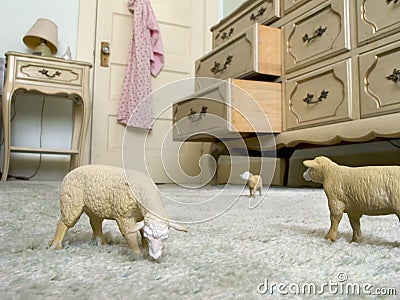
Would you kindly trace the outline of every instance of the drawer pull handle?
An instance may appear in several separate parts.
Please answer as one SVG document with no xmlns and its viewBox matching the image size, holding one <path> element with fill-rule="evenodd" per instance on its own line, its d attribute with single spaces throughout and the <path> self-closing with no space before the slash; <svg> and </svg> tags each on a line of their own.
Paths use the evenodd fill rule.
<svg viewBox="0 0 400 300">
<path fill-rule="evenodd" d="M 46 76 L 47 77 L 52 79 L 53 78 L 57 76 L 60 76 L 61 74 L 61 72 L 57 71 L 51 75 L 49 75 L 49 70 L 43 69 L 41 70 L 38 71 L 38 72 Z"/>
<path fill-rule="evenodd" d="M 320 95 L 317 100 L 314 100 L 314 95 L 309 93 L 307 93 L 307 97 L 302 100 L 308 104 L 314 104 L 322 101 L 326 99 L 327 99 L 329 91 L 322 90 Z"/>
<path fill-rule="evenodd" d="M 399 0 L 386 0 L 387 4 L 389 4 L 393 1 L 394 4 L 397 4 Z"/>
<path fill-rule="evenodd" d="M 200 113 L 196 116 L 195 115 L 197 114 L 195 110 L 194 111 L 192 107 L 190 110 L 190 113 L 188 115 L 189 120 L 191 120 L 193 122 L 200 120 L 203 116 L 204 117 L 207 112 L 208 107 L 204 105 L 203 105 Z"/>
<path fill-rule="evenodd" d="M 256 19 L 264 14 L 266 10 L 266 8 L 262 7 L 261 7 L 256 15 L 253 13 L 251 14 L 250 19 L 251 21 L 255 21 Z"/>
<path fill-rule="evenodd" d="M 323 27 L 321 26 L 317 29 L 316 29 L 313 35 L 313 36 L 310 37 L 307 33 L 303 36 L 303 42 L 305 42 L 310 43 L 310 42 L 318 37 L 322 37 L 322 36 L 325 32 L 327 29 L 327 27 Z"/>
<path fill-rule="evenodd" d="M 396 83 L 400 81 L 400 70 L 398 69 L 394 69 L 392 74 L 386 77 L 387 79 L 392 81 Z"/>
<path fill-rule="evenodd" d="M 232 29 L 231 27 L 228 33 L 227 32 L 223 32 L 222 36 L 221 37 L 222 41 L 223 40 L 229 39 L 232 35 L 234 31 L 234 30 L 233 26 Z"/>
<path fill-rule="evenodd" d="M 233 55 L 228 55 L 224 64 L 222 68 L 221 65 L 219 62 L 215 61 L 214 66 L 211 70 L 214 74 L 215 75 L 221 72 L 226 69 L 227 69 L 228 65 L 230 65 L 232 63 L 233 59 Z"/>
</svg>

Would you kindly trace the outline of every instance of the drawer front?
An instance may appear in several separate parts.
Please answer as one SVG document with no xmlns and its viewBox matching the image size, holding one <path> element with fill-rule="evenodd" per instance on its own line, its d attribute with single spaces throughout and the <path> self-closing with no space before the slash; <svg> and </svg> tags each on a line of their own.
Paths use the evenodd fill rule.
<svg viewBox="0 0 400 300">
<path fill-rule="evenodd" d="M 285 70 L 290 71 L 336 54 L 348 50 L 350 46 L 349 39 L 349 27 L 348 14 L 344 14 L 347 0 L 341 1 L 329 1 L 318 7 L 313 9 L 303 16 L 284 26 L 285 51 Z"/>
<path fill-rule="evenodd" d="M 49 63 L 51 62 L 45 64 L 29 60 L 17 59 L 17 70 L 16 79 L 30 80 L 58 84 L 77 86 L 82 86 L 83 67 L 76 67 L 65 64 L 66 65 L 59 63 L 55 64 Z"/>
<path fill-rule="evenodd" d="M 400 15 L 400 3 L 394 0 L 357 0 L 357 6 L 358 10 L 357 14 L 358 22 L 358 44 L 364 44 L 369 40 L 379 38 L 379 37 L 396 31 L 400 31 L 399 19 Z"/>
<path fill-rule="evenodd" d="M 400 41 L 364 54 L 359 57 L 360 77 L 360 99 L 361 117 L 367 117 L 400 111 Z"/>
<path fill-rule="evenodd" d="M 243 31 L 255 23 L 267 24 L 275 20 L 279 17 L 279 1 L 269 0 L 249 0 L 231 14 L 222 20 L 216 25 L 211 28 L 213 39 L 213 48 L 218 46 L 231 40 Z"/>
<path fill-rule="evenodd" d="M 282 7 L 284 14 L 286 14 L 304 4 L 310 1 L 311 0 L 282 0 Z"/>
<path fill-rule="evenodd" d="M 173 133 L 174 139 L 181 137 L 185 138 L 193 135 L 200 134 L 202 135 L 207 134 L 211 135 L 223 129 L 227 130 L 226 120 L 228 120 L 228 107 L 226 104 L 228 101 L 228 94 L 226 88 L 226 83 L 222 82 L 220 83 L 204 89 L 198 92 L 184 100 L 174 104 L 173 107 L 173 123 L 174 121 Z"/>
<path fill-rule="evenodd" d="M 264 74 L 276 76 L 281 76 L 281 62 L 280 29 L 264 26 L 259 24 L 255 24 L 234 39 L 229 43 L 215 49 L 195 62 L 195 73 L 196 77 L 208 77 L 221 79 L 250 77 L 257 74 Z"/>
<path fill-rule="evenodd" d="M 350 66 L 350 60 L 347 60 L 290 80 L 286 83 L 287 113 L 287 129 L 294 129 L 311 126 L 348 120 L 351 120 L 351 109 L 350 92 L 352 77 Z"/>
<path fill-rule="evenodd" d="M 174 104 L 173 109 L 173 118 L 174 122 L 173 135 L 175 140 L 184 140 L 190 137 L 195 137 L 190 140 L 195 140 L 197 136 L 210 136 L 224 138 L 238 137 L 237 132 L 243 133 L 260 132 L 281 132 L 282 128 L 281 105 L 281 83 L 233 79 L 229 79 L 197 92 L 186 99 Z"/>
</svg>

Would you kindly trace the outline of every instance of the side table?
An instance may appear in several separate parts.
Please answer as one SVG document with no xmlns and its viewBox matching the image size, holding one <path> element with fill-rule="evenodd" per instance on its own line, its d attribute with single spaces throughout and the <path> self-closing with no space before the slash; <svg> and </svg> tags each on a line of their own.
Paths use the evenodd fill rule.
<svg viewBox="0 0 400 300">
<path fill-rule="evenodd" d="M 15 52 L 6 52 L 7 64 L 6 78 L 2 98 L 2 111 L 4 135 L 4 158 L 1 181 L 7 180 L 11 152 L 30 153 L 57 154 L 71 155 L 70 166 L 70 170 L 82 164 L 84 145 L 89 121 L 91 106 L 91 102 L 89 89 L 90 69 L 93 66 L 87 62 L 68 60 L 50 57 L 45 57 Z M 30 93 L 37 93 L 64 97 L 73 101 L 73 127 L 71 149 L 54 149 L 23 147 L 10 145 L 10 133 L 11 109 L 12 103 L 19 92 Z"/>
</svg>

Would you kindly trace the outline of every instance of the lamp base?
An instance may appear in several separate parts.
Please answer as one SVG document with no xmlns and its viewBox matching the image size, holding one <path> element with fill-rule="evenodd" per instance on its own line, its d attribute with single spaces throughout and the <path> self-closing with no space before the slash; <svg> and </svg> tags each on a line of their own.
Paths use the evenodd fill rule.
<svg viewBox="0 0 400 300">
<path fill-rule="evenodd" d="M 42 42 L 33 50 L 32 54 L 42 56 L 49 57 L 53 56 L 52 55 L 50 48 L 44 43 L 46 42 Z"/>
</svg>

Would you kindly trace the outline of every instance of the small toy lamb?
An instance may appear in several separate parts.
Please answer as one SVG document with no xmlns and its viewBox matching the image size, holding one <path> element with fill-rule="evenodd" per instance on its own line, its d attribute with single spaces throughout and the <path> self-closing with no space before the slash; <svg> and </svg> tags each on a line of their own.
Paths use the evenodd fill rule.
<svg viewBox="0 0 400 300">
<path fill-rule="evenodd" d="M 152 180 L 144 173 L 137 171 L 127 171 L 125 174 L 124 169 L 110 166 L 98 165 L 86 165 L 73 170 L 66 175 L 62 183 L 60 195 L 61 217 L 58 223 L 55 236 L 51 244 L 52 248 L 61 249 L 63 240 L 67 230 L 75 225 L 84 211 L 89 216 L 90 222 L 95 237 L 102 245 L 107 243 L 102 231 L 102 223 L 105 218 L 116 221 L 123 236 L 134 253 L 141 254 L 141 250 L 138 241 L 138 230 L 142 231 L 142 248 L 148 247 L 149 255 L 154 259 L 158 259 L 162 254 L 163 242 L 167 239 L 170 227 L 180 231 L 188 231 L 178 224 L 169 221 L 158 190 Z"/>
<path fill-rule="evenodd" d="M 355 168 L 338 165 L 325 157 L 321 156 L 314 159 L 304 161 L 303 164 L 308 168 L 303 175 L 304 180 L 322 183 L 328 202 L 330 213 L 331 226 L 325 238 L 333 242 L 337 239 L 338 226 L 341 220 L 343 213 L 347 213 L 353 230 L 352 242 L 362 242 L 362 236 L 360 226 L 360 219 L 363 214 L 368 215 L 379 215 L 396 214 L 400 221 L 400 166 L 377 166 L 359 167 Z"/>
<path fill-rule="evenodd" d="M 262 179 L 260 175 L 254 175 L 247 171 L 241 174 L 240 173 L 240 177 L 244 180 L 247 180 L 247 184 L 249 188 L 250 192 L 250 196 L 248 197 L 255 197 L 255 194 L 258 189 L 260 196 L 262 192 Z"/>
</svg>

